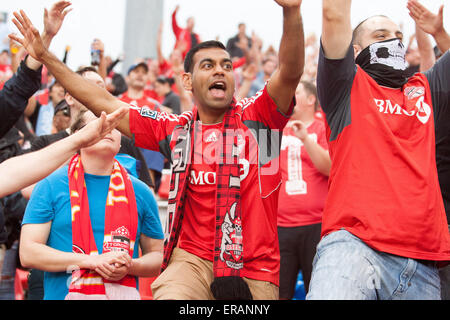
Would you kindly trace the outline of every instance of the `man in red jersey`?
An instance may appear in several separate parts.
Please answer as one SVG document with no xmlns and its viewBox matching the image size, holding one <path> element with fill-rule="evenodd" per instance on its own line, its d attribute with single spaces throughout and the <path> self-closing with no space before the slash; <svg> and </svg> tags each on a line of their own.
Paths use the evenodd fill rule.
<svg viewBox="0 0 450 320">
<path fill-rule="evenodd" d="M 284 18 L 278 68 L 265 88 L 254 97 L 237 103 L 234 99 L 235 87 L 231 58 L 222 43 L 215 41 L 205 42 L 192 49 L 186 57 L 183 83 L 186 90 L 192 91 L 196 104 L 195 110 L 178 115 L 157 112 L 147 108 L 131 107 L 129 116 L 118 127 L 125 135 L 134 136 L 137 146 L 161 151 L 172 163 L 172 176 L 168 209 L 169 221 L 166 225 L 166 242 L 163 272 L 152 286 L 154 299 L 278 299 L 279 255 L 276 222 L 280 176 L 278 165 L 281 132 L 288 121 L 294 106 L 293 98 L 304 67 L 304 38 L 300 8 L 302 0 L 275 0 L 282 8 Z M 40 43 L 39 34 L 23 14 L 14 21 L 25 38 L 9 36 L 23 44 L 30 53 L 45 63 L 54 76 L 59 79 L 71 94 L 95 113 L 105 112 L 110 113 L 125 104 L 75 75 Z"/>
<path fill-rule="evenodd" d="M 146 63 L 143 62 L 138 64 L 133 65 L 129 68 L 127 80 L 128 85 L 128 89 L 126 92 L 119 96 L 119 99 L 129 104 L 133 104 L 142 108 L 146 107 L 156 111 L 160 111 L 160 103 L 155 99 L 147 94 L 145 90 L 145 87 L 147 83 L 149 69 Z"/>
<path fill-rule="evenodd" d="M 195 22 L 194 16 L 187 19 L 186 28 L 181 28 L 178 24 L 176 16 L 180 8 L 178 4 L 172 15 L 172 29 L 176 39 L 176 43 L 174 49 L 180 50 L 184 59 L 189 50 L 194 47 L 201 42 L 198 34 L 194 32 Z"/>
<path fill-rule="evenodd" d="M 320 239 L 322 215 L 328 190 L 328 176 L 330 171 L 331 163 L 329 154 L 324 121 L 315 117 L 318 106 L 317 92 L 315 85 L 309 82 L 302 81 L 297 88 L 296 97 L 297 104 L 291 119 L 283 133 L 280 160 L 282 179 L 282 184 L 280 189 L 278 213 L 278 234 L 280 246 L 281 263 L 280 268 L 280 299 L 293 299 L 299 271 L 301 269 L 307 294 L 311 275 L 313 259 L 316 252 L 316 247 Z"/>
<path fill-rule="evenodd" d="M 328 196 L 322 220 L 322 239 L 318 246 L 307 299 L 441 299 L 438 268 L 450 262 L 450 238 L 437 173 L 435 155 L 435 122 L 450 105 L 450 53 L 444 54 L 431 70 L 406 77 L 405 49 L 399 26 L 385 16 L 374 16 L 362 22 L 352 33 L 350 17 L 351 0 L 323 0 L 323 30 L 317 81 L 319 99 L 327 120 L 327 132 L 332 162 Z"/>
</svg>

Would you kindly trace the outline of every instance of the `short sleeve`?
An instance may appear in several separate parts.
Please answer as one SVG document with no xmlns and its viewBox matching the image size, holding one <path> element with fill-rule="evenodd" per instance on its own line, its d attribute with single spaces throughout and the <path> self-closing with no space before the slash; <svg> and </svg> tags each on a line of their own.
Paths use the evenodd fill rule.
<svg viewBox="0 0 450 320">
<path fill-rule="evenodd" d="M 141 221 L 141 232 L 150 238 L 159 240 L 164 239 L 164 235 L 162 229 L 161 221 L 159 215 L 158 207 L 153 192 L 142 182 L 132 178 L 138 209 L 140 211 Z"/>
<path fill-rule="evenodd" d="M 291 116 L 295 105 L 295 98 L 294 96 L 287 115 L 280 111 L 278 107 L 270 96 L 267 91 L 267 84 L 263 89 L 256 93 L 256 95 L 250 98 L 245 98 L 236 104 L 242 108 L 242 122 L 251 121 L 255 121 L 270 129 L 276 129 L 283 130 Z"/>
<path fill-rule="evenodd" d="M 130 105 L 130 130 L 134 137 L 134 144 L 138 147 L 162 153 L 166 158 L 170 159 L 171 155 L 170 144 L 172 134 L 175 128 L 185 122 L 190 117 L 186 114 L 179 115 L 156 111 L 146 107 L 142 108 Z"/>
<path fill-rule="evenodd" d="M 449 108 L 450 100 L 450 51 L 447 51 L 436 63 L 432 68 L 424 73 L 428 80 L 430 87 L 432 97 L 433 107 L 437 121 L 438 123 L 441 118 L 441 115 L 447 114 L 446 109 Z M 449 119 L 442 119 L 446 124 Z"/>
<path fill-rule="evenodd" d="M 22 224 L 44 224 L 54 220 L 55 214 L 54 207 L 52 204 L 53 194 L 50 182 L 48 179 L 44 179 L 37 184 L 34 189 L 31 196 L 26 209 L 23 220 Z"/>
</svg>

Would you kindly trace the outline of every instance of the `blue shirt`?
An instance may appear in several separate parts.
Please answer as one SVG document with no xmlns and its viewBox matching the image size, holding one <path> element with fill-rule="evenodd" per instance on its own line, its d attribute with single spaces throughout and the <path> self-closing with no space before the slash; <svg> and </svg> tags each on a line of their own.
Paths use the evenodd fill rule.
<svg viewBox="0 0 450 320">
<path fill-rule="evenodd" d="M 49 247 L 65 252 L 72 252 L 72 227 L 68 177 L 68 167 L 65 166 L 37 184 L 33 191 L 23 219 L 23 224 L 42 224 L 51 222 L 52 224 L 47 243 Z M 139 258 L 139 245 L 140 233 L 154 239 L 164 239 L 156 201 L 152 192 L 147 185 L 130 175 L 135 193 L 138 215 L 138 226 L 133 258 Z M 90 215 L 94 236 L 99 254 L 102 253 L 105 219 L 105 209 L 110 180 L 110 176 L 98 176 L 85 174 L 85 179 L 88 196 Z M 44 280 L 44 300 L 63 300 L 68 293 L 68 288 L 72 274 L 64 272 L 54 273 L 45 271 Z"/>
</svg>

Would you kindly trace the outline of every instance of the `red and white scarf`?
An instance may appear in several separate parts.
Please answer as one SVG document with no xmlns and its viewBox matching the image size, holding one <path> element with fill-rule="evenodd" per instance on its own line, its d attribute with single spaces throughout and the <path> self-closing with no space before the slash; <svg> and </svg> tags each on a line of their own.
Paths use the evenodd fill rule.
<svg viewBox="0 0 450 320">
<path fill-rule="evenodd" d="M 132 258 L 137 233 L 138 217 L 136 202 L 132 183 L 126 171 L 116 159 L 111 177 L 105 211 L 105 229 L 103 247 L 103 253 L 114 251 L 126 251 Z M 98 250 L 96 245 L 89 212 L 88 196 L 84 176 L 84 171 L 80 156 L 76 154 L 70 162 L 68 174 L 71 205 L 73 252 L 79 254 L 98 255 Z M 127 275 L 121 281 L 113 282 L 106 280 L 93 270 L 82 269 L 73 271 L 71 282 L 66 300 L 140 300 L 140 295 L 136 288 L 136 277 Z"/>
</svg>

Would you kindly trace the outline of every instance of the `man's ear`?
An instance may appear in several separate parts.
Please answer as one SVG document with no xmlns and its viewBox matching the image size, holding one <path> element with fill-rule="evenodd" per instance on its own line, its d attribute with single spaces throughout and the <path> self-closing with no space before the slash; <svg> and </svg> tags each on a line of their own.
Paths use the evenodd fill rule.
<svg viewBox="0 0 450 320">
<path fill-rule="evenodd" d="M 355 44 L 353 45 L 354 53 L 355 60 L 360 53 L 361 53 L 362 49 L 360 46 L 361 45 Z"/>
<path fill-rule="evenodd" d="M 184 89 L 188 91 L 192 91 L 192 74 L 190 73 L 183 73 L 182 76 L 182 81 Z"/>
<path fill-rule="evenodd" d="M 65 94 L 65 99 L 67 103 L 70 107 L 74 105 L 74 98 L 68 93 Z"/>
<path fill-rule="evenodd" d="M 316 101 L 316 97 L 312 94 L 310 94 L 307 98 L 307 103 L 310 105 L 315 105 Z"/>
</svg>

